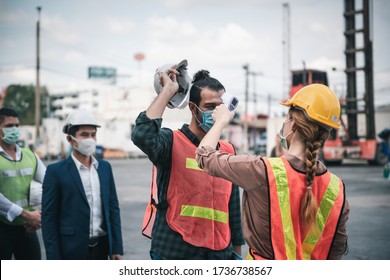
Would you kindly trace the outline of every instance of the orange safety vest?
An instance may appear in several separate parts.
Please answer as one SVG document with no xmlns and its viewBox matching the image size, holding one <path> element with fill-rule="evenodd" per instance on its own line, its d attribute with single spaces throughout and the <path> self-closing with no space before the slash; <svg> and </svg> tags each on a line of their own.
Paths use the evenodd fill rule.
<svg viewBox="0 0 390 280">
<path fill-rule="evenodd" d="M 224 179 L 211 176 L 198 167 L 195 157 L 196 147 L 180 130 L 173 131 L 172 162 L 170 178 L 167 194 L 167 200 L 168 206 L 166 216 L 167 222 L 170 228 L 180 234 L 184 241 L 195 246 L 208 248 L 214 250 L 221 250 L 227 248 L 231 239 L 231 235 L 229 223 L 229 211 L 228 206 L 232 190 L 232 183 Z M 154 223 L 158 205 L 156 176 L 157 170 L 155 166 L 153 168 L 153 177 L 151 189 L 151 198 L 146 208 L 143 223 L 142 231 L 144 235 L 151 238 L 152 229 Z M 234 149 L 232 145 L 225 141 L 219 141 L 221 151 L 234 154 Z"/>
<path fill-rule="evenodd" d="M 270 194 L 270 205 L 271 237 L 274 254 L 274 259 L 284 260 L 288 259 L 323 260 L 327 259 L 345 201 L 344 188 L 342 181 L 336 176 L 328 171 L 321 175 L 315 176 L 312 191 L 314 196 L 317 200 L 318 207 L 315 222 L 317 227 L 313 226 L 308 229 L 304 229 L 301 225 L 299 212 L 301 200 L 307 189 L 305 183 L 306 179 L 304 174 L 294 170 L 285 158 L 263 158 L 267 171 Z M 251 248 L 248 253 L 247 259 L 265 259 Z"/>
</svg>

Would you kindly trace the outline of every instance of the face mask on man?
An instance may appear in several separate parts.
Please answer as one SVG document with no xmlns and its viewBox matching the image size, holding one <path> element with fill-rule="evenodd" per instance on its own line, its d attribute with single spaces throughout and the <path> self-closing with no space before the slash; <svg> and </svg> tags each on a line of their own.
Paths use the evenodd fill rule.
<svg viewBox="0 0 390 280">
<path fill-rule="evenodd" d="M 82 139 L 78 139 L 72 136 L 70 137 L 79 144 L 77 145 L 79 146 L 73 148 L 82 154 L 86 156 L 90 156 L 91 155 L 95 152 L 96 148 L 96 140 L 92 138 Z"/>
<path fill-rule="evenodd" d="M 195 115 L 196 120 L 198 121 L 199 125 L 200 128 L 207 133 L 211 128 L 214 124 L 214 121 L 212 117 L 213 111 L 214 110 L 203 111 L 196 105 L 195 105 L 197 109 L 201 112 L 202 116 L 202 122 L 199 121 Z"/>
<path fill-rule="evenodd" d="M 20 131 L 18 127 L 14 126 L 12 127 L 6 127 L 2 129 L 4 134 L 4 135 L 2 138 L 2 140 L 8 144 L 12 144 L 16 143 L 19 139 L 20 135 Z"/>
<path fill-rule="evenodd" d="M 293 132 L 292 130 L 285 136 L 283 136 L 284 125 L 289 122 L 293 120 L 292 119 L 288 119 L 290 120 L 285 121 L 282 126 L 281 131 L 280 129 L 279 135 L 281 143 L 281 145 L 284 149 L 288 150 L 288 144 L 286 138 Z"/>
</svg>

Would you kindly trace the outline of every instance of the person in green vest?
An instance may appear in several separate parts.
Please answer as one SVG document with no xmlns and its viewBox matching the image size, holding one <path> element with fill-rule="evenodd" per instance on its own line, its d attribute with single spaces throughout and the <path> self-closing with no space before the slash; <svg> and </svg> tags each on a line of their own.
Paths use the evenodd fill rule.
<svg viewBox="0 0 390 280">
<path fill-rule="evenodd" d="M 19 147 L 16 143 L 20 137 L 19 124 L 19 117 L 15 110 L 8 108 L 1 108 L 0 111 L 0 249 L 0 260 L 18 259 L 23 260 L 34 260 L 41 259 L 41 249 L 36 230 L 41 227 L 41 214 L 40 210 L 33 210 L 29 205 L 29 201 L 30 185 L 33 179 L 42 184 L 46 168 L 36 154 L 29 149 Z"/>
<path fill-rule="evenodd" d="M 293 97 L 281 104 L 290 108 L 279 134 L 282 145 L 288 153 L 280 157 L 262 157 L 255 155 L 230 155 L 214 149 L 224 128 L 231 120 L 232 114 L 224 105 L 216 106 L 212 116 L 215 123 L 199 144 L 197 151 L 198 166 L 208 174 L 228 180 L 244 189 L 242 201 L 244 235 L 249 248 L 247 259 L 264 260 L 264 259 L 289 260 L 301 259 L 310 260 L 340 259 L 347 251 L 347 224 L 350 208 L 345 195 L 345 189 L 343 181 L 328 170 L 318 158 L 319 151 L 324 145 L 332 129 L 338 129 L 340 122 L 340 104 L 338 98 L 330 88 L 321 84 L 312 84 L 302 88 Z"/>
</svg>

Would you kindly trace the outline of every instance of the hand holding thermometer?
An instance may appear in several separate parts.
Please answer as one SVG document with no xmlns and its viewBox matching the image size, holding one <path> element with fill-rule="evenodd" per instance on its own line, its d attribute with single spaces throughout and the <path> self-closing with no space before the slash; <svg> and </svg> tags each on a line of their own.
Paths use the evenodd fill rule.
<svg viewBox="0 0 390 280">
<path fill-rule="evenodd" d="M 231 111 L 235 110 L 238 105 L 239 101 L 237 97 L 231 95 L 225 92 L 222 96 L 221 98 L 223 102 L 230 111 Z"/>
</svg>

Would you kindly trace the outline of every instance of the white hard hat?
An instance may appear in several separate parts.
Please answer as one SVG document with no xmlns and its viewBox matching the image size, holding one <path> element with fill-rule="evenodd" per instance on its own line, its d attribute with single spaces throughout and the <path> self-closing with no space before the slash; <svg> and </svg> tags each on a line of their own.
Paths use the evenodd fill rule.
<svg viewBox="0 0 390 280">
<path fill-rule="evenodd" d="M 187 60 L 183 60 L 174 68 L 181 74 L 177 77 L 177 81 L 179 85 L 179 89 L 177 93 L 172 97 L 167 106 L 169 108 L 177 108 L 181 109 L 185 107 L 188 103 L 189 99 L 190 87 L 192 79 L 188 74 L 187 69 L 188 64 Z M 162 86 L 160 83 L 160 73 L 165 71 L 175 65 L 173 64 L 166 64 L 156 69 L 156 72 L 154 76 L 154 87 L 157 94 L 161 93 Z"/>
<path fill-rule="evenodd" d="M 84 109 L 78 109 L 68 115 L 65 121 L 65 124 L 63 128 L 63 132 L 67 134 L 69 133 L 69 129 L 74 126 L 88 125 L 91 126 L 99 127 L 101 126 L 97 124 L 95 117 L 88 111 Z"/>
<path fill-rule="evenodd" d="M 29 199 L 29 205 L 32 209 L 36 210 L 40 210 L 41 209 L 42 193 L 42 183 L 32 180 L 30 184 Z"/>
</svg>

